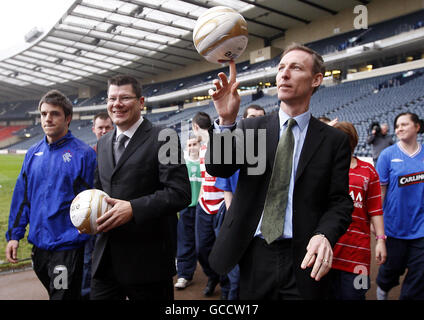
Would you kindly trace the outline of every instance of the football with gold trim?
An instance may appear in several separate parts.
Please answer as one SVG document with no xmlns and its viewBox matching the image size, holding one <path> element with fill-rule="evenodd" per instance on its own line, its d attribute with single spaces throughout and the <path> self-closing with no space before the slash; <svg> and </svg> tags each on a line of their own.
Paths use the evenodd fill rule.
<svg viewBox="0 0 424 320">
<path fill-rule="evenodd" d="M 80 233 L 89 234 L 97 234 L 97 225 L 96 220 L 112 207 L 111 205 L 106 202 L 105 198 L 109 196 L 104 191 L 96 189 L 91 189 L 80 192 L 74 199 L 71 204 L 70 209 L 70 218 L 73 225 L 78 229 Z"/>
<path fill-rule="evenodd" d="M 196 22 L 193 32 L 193 42 L 199 54 L 204 57 L 207 61 L 214 63 L 224 63 L 238 58 L 245 51 L 248 41 L 248 34 L 247 23 L 241 14 L 235 10 L 231 8 L 223 6 L 217 6 L 209 9 L 199 16 Z"/>
</svg>

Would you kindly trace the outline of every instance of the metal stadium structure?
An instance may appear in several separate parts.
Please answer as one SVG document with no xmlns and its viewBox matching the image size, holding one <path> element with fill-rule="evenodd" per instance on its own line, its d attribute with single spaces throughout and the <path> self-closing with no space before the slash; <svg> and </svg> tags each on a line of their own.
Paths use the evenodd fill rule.
<svg viewBox="0 0 424 320">
<path fill-rule="evenodd" d="M 0 100 L 7 101 L 38 98 L 49 89 L 56 88 L 69 95 L 78 94 L 78 90 L 83 87 L 104 88 L 108 77 L 117 73 L 126 73 L 145 80 L 162 73 L 166 73 L 184 68 L 189 64 L 202 60 L 192 44 L 192 31 L 197 18 L 208 8 L 219 5 L 229 6 L 242 13 L 248 23 L 249 36 L 262 39 L 265 45 L 270 45 L 273 40 L 283 37 L 287 29 L 302 25 L 306 25 L 315 20 L 335 15 L 342 10 L 360 4 L 367 4 L 372 1 L 339 0 L 265 0 L 261 1 L 243 0 L 152 0 L 148 1 L 130 0 L 75 0 L 52 28 L 41 33 L 34 29 L 23 46 L 14 52 L 0 53 Z"/>
</svg>

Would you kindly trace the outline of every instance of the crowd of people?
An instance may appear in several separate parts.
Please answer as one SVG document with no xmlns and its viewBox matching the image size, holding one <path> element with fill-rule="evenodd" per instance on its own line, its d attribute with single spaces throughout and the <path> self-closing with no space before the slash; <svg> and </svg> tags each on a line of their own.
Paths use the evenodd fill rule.
<svg viewBox="0 0 424 320">
<path fill-rule="evenodd" d="M 207 113 L 199 112 L 192 118 L 192 131 L 183 150 L 178 139 L 178 163 L 163 161 L 161 149 L 167 141 L 160 138 L 161 128 L 140 115 L 145 102 L 138 81 L 131 76 L 116 76 L 108 80 L 107 112 L 96 115 L 93 121 L 93 132 L 98 140 L 94 149 L 73 136 L 68 127 L 72 119 L 72 103 L 58 90 L 49 91 L 40 101 L 39 108 L 45 138 L 28 150 L 16 183 L 10 208 L 6 253 L 7 260 L 16 264 L 19 244 L 29 223 L 28 241 L 33 244 L 32 260 L 35 272 L 52 299 L 109 299 L 174 300 L 174 290 L 189 290 L 198 263 L 208 279 L 202 294 L 210 297 L 219 283 L 223 300 L 292 300 L 315 299 L 364 300 L 370 287 L 370 269 L 372 262 L 379 265 L 376 290 L 378 299 L 384 300 L 406 270 L 400 299 L 424 299 L 424 152 L 417 136 L 424 131 L 424 122 L 415 114 L 407 112 L 395 116 L 394 125 L 397 142 L 393 143 L 386 124 L 372 126 L 368 143 L 373 144 L 373 164 L 353 156 L 359 135 L 351 122 L 312 117 L 309 106 L 311 98 L 322 82 L 325 71 L 323 57 L 301 44 L 292 44 L 282 53 L 276 77 L 277 93 L 280 104 L 277 112 L 268 113 L 259 105 L 248 106 L 239 122 L 240 101 L 235 63 L 229 62 L 229 74 L 219 73 L 209 93 L 219 117 L 213 120 Z M 97 219 L 98 233 L 93 236 L 80 234 L 69 219 L 69 205 L 78 193 L 92 187 L 106 192 L 111 209 Z M 63 269 L 67 270 L 66 284 L 57 285 L 56 276 Z M 262 158 L 266 164 L 263 170 L 253 170 Z M 371 261 L 373 249 L 376 261 Z"/>
</svg>

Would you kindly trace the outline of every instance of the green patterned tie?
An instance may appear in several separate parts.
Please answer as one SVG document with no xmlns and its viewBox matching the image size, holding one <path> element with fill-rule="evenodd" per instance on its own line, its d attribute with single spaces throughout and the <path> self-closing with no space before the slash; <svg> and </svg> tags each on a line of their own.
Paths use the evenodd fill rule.
<svg viewBox="0 0 424 320">
<path fill-rule="evenodd" d="M 296 124 L 296 120 L 289 118 L 287 128 L 282 135 L 277 148 L 272 174 L 265 202 L 264 210 L 261 227 L 261 233 L 269 245 L 271 243 L 283 234 L 284 219 L 287 203 L 292 168 L 294 145 L 295 143 L 292 131 L 292 127 Z"/>
</svg>

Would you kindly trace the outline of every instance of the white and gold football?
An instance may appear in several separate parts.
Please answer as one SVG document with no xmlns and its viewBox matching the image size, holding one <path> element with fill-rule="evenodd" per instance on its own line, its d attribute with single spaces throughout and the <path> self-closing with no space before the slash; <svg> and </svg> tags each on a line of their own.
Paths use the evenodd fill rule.
<svg viewBox="0 0 424 320">
<path fill-rule="evenodd" d="M 96 189 L 90 189 L 82 192 L 77 195 L 74 199 L 71 204 L 70 211 L 70 218 L 72 223 L 81 233 L 88 234 L 97 234 L 97 225 L 96 220 L 112 207 L 106 202 L 105 198 L 109 196 L 103 191 Z"/>
<path fill-rule="evenodd" d="M 209 9 L 199 16 L 196 22 L 193 32 L 193 42 L 198 52 L 208 61 L 214 63 L 222 63 L 237 59 L 245 50 L 248 42 L 248 33 L 247 24 L 242 15 L 235 10 L 231 8 L 223 6 L 218 6 Z"/>
</svg>

